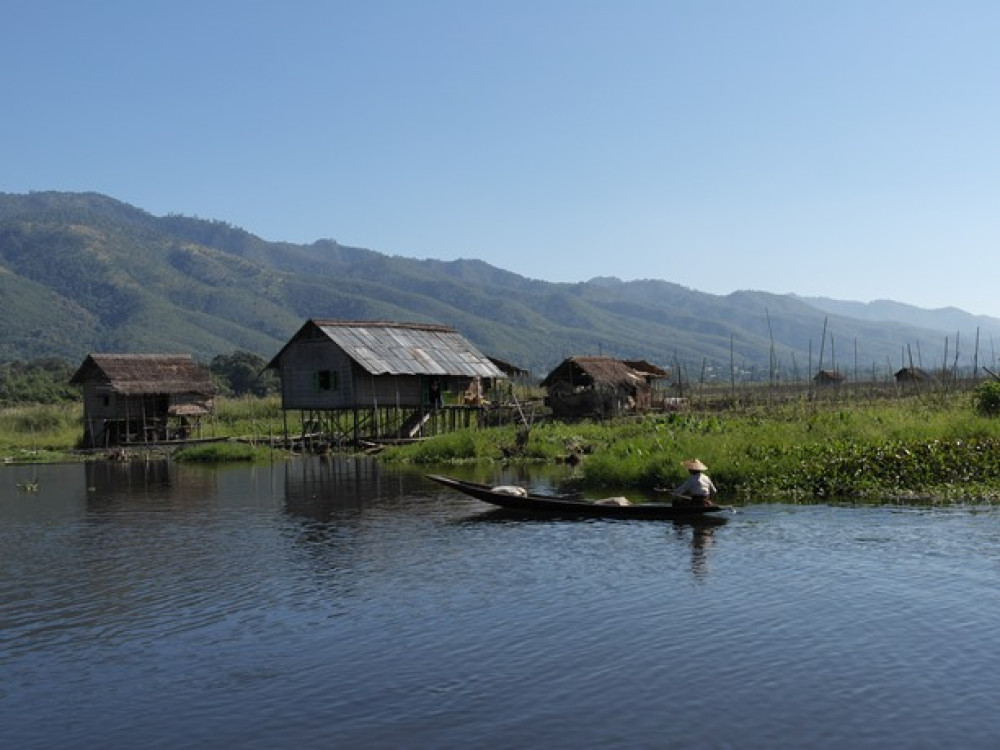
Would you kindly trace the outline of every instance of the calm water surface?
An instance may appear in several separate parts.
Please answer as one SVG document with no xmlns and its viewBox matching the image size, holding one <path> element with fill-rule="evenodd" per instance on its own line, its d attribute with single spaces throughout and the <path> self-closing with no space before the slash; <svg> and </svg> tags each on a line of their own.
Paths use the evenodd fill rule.
<svg viewBox="0 0 1000 750">
<path fill-rule="evenodd" d="M 1000 746 L 1000 512 L 986 508 L 939 509 L 761 505 L 743 507 L 720 526 L 705 528 L 666 522 L 517 520 L 489 514 L 484 505 L 426 481 L 420 473 L 385 469 L 367 461 L 302 459 L 270 467 L 209 470 L 162 463 L 0 468 L 0 747 L 35 748 L 494 748 L 661 747 L 994 748 Z M 38 492 L 22 492 L 18 483 L 37 480 Z M 479 476 L 496 482 L 520 478 Z"/>
</svg>

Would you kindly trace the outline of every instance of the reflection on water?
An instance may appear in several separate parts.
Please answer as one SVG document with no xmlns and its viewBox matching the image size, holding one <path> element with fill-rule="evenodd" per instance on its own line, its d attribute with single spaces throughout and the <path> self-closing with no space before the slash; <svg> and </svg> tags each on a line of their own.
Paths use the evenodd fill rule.
<svg viewBox="0 0 1000 750">
<path fill-rule="evenodd" d="M 283 466 L 286 508 L 290 514 L 326 522 L 336 517 L 351 516 L 371 509 L 375 506 L 382 507 L 408 495 L 423 486 L 421 478 L 411 473 L 386 471 L 370 458 L 365 457 L 341 458 L 319 457 L 314 460 L 291 462 Z"/>
<path fill-rule="evenodd" d="M 303 458 L 271 466 L 210 469 L 158 462 L 3 468 L 0 481 L 0 741 L 18 748 L 529 747 L 991 747 L 1000 731 L 993 705 L 1000 665 L 1000 640 L 994 625 L 1000 610 L 1000 515 L 991 509 L 836 508 L 824 506 L 751 505 L 730 516 L 686 522 L 535 519 L 497 510 L 426 480 L 421 473 L 380 466 L 369 459 Z M 469 468 L 482 481 L 564 490 L 564 476 Z M 36 494 L 17 490 L 28 477 L 39 483 Z"/>
<path fill-rule="evenodd" d="M 84 470 L 89 509 L 96 512 L 111 512 L 118 510 L 155 506 L 161 510 L 170 509 L 182 510 L 187 503 L 204 503 L 215 495 L 217 474 L 213 471 L 193 469 L 184 471 L 176 470 L 176 466 L 165 460 L 144 461 L 98 461 L 85 464 Z"/>
</svg>

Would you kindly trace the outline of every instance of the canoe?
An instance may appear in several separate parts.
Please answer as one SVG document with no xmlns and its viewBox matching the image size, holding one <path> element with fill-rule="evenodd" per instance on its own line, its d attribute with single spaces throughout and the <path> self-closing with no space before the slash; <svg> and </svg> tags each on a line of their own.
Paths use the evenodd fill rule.
<svg viewBox="0 0 1000 750">
<path fill-rule="evenodd" d="M 696 507 L 676 506 L 666 503 L 644 503 L 625 505 L 608 504 L 577 498 L 532 493 L 515 494 L 508 490 L 499 490 L 488 485 L 466 481 L 442 475 L 427 475 L 428 479 L 489 504 L 508 510 L 541 515 L 571 517 L 588 517 L 657 520 L 681 520 L 703 518 L 711 514 L 731 510 L 725 506 Z"/>
</svg>

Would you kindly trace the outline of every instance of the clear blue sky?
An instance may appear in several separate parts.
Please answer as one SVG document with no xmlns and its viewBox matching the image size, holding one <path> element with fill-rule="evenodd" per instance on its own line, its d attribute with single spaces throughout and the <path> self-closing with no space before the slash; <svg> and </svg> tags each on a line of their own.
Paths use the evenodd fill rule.
<svg viewBox="0 0 1000 750">
<path fill-rule="evenodd" d="M 158 215 L 178 213 L 229 222 L 270 240 L 308 243 L 324 237 L 394 255 L 435 259 L 474 258 L 532 278 L 574 282 L 598 276 L 664 279 L 717 295 L 747 289 L 854 300 L 891 299 L 931 308 L 950 306 L 1000 318 L 1000 119 L 1000 2 L 993 0 L 390 0 L 6 0 L 0 34 L 4 103 L 0 126 L 0 193 L 40 190 L 98 191 Z"/>
</svg>

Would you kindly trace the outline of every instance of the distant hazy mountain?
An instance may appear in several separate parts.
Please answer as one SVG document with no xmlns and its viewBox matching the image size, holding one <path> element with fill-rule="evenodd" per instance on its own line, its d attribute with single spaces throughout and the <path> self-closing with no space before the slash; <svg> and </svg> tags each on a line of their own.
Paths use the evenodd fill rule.
<svg viewBox="0 0 1000 750">
<path fill-rule="evenodd" d="M 954 307 L 934 309 L 926 309 L 889 300 L 877 300 L 867 303 L 852 301 L 841 301 L 825 298 L 798 297 L 803 301 L 824 311 L 832 314 L 864 320 L 894 322 L 946 333 L 954 333 L 961 330 L 974 330 L 978 327 L 982 329 L 993 330 L 1000 326 L 1000 319 L 974 315 Z"/>
<path fill-rule="evenodd" d="M 100 194 L 47 192 L 22 195 L 0 194 L 0 361 L 55 356 L 74 361 L 93 351 L 191 353 L 202 360 L 243 348 L 270 359 L 307 318 L 436 322 L 454 326 L 485 352 L 543 375 L 566 356 L 600 353 L 649 361 L 695 378 L 714 376 L 729 379 L 732 367 L 766 379 L 772 371 L 784 378 L 806 376 L 821 366 L 865 378 L 899 369 L 909 356 L 919 356 L 925 368 L 942 367 L 947 339 L 961 339 L 960 363 L 972 363 L 977 329 L 985 337 L 1000 335 L 1000 320 L 971 316 L 958 310 L 929 311 L 889 302 L 866 305 L 747 291 L 717 297 L 662 280 L 628 281 L 600 277 L 584 283 L 549 283 L 523 277 L 475 260 L 441 261 L 403 258 L 323 240 L 307 245 L 268 242 L 227 223 L 172 215 L 161 218 Z M 993 361 L 980 351 L 979 363 Z"/>
</svg>

